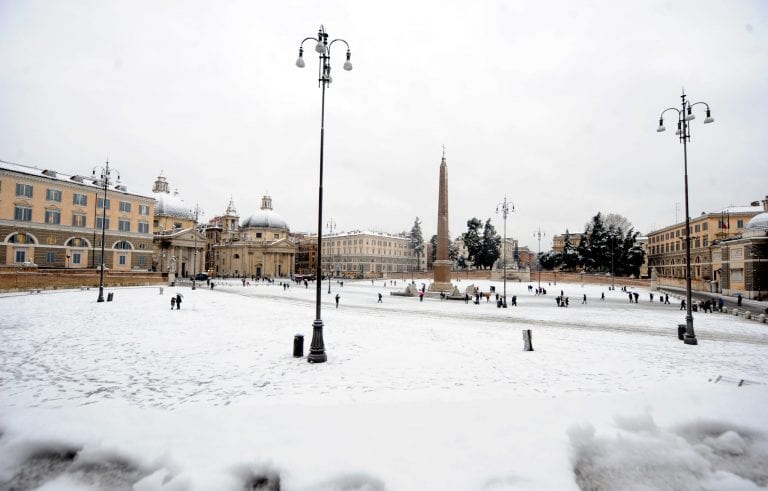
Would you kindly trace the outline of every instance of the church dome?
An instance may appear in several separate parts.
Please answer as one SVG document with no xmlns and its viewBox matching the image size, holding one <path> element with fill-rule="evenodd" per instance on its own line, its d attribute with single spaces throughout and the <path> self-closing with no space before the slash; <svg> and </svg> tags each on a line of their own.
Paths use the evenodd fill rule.
<svg viewBox="0 0 768 491">
<path fill-rule="evenodd" d="M 271 197 L 265 195 L 262 199 L 262 205 L 259 211 L 245 218 L 244 219 L 241 224 L 241 228 L 265 228 L 282 229 L 288 231 L 289 227 L 286 221 L 272 209 Z"/>
<path fill-rule="evenodd" d="M 745 229 L 754 233 L 765 234 L 768 230 L 768 212 L 764 212 L 757 215 L 752 218 L 746 225 Z"/>
<path fill-rule="evenodd" d="M 159 176 L 155 182 L 153 189 L 153 196 L 157 203 L 155 207 L 155 215 L 172 217 L 190 220 L 195 220 L 195 213 L 180 197 L 176 191 L 172 195 L 169 191 L 168 184 L 164 176 Z"/>
</svg>

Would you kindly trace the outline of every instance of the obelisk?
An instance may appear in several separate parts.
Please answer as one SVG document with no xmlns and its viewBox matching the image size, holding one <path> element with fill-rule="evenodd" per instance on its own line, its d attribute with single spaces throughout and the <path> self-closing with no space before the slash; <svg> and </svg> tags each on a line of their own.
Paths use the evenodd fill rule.
<svg viewBox="0 0 768 491">
<path fill-rule="evenodd" d="M 445 150 L 443 146 L 443 154 L 440 166 L 438 207 L 437 234 L 437 242 L 436 259 L 433 263 L 433 282 L 428 289 L 432 292 L 443 292 L 452 293 L 454 288 L 450 281 L 450 275 L 452 262 L 449 258 L 449 245 L 450 241 L 448 223 L 448 187 L 447 166 L 445 156 Z"/>
</svg>

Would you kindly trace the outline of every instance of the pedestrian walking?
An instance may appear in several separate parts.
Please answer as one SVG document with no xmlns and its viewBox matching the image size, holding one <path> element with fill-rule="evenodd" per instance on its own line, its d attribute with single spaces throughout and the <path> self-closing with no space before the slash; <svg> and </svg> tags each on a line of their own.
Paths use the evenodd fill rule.
<svg viewBox="0 0 768 491">
<path fill-rule="evenodd" d="M 601 301 L 604 301 L 605 299 L 605 297 L 604 292 L 601 292 Z"/>
<path fill-rule="evenodd" d="M 171 310 L 174 310 L 176 303 L 176 298 L 177 297 L 173 296 L 171 298 Z"/>
<path fill-rule="evenodd" d="M 423 302 L 424 292 L 425 291 L 420 291 L 419 294 L 419 298 L 420 302 Z"/>
<path fill-rule="evenodd" d="M 180 310 L 182 301 L 182 295 L 177 293 L 176 296 L 176 306 L 177 310 Z"/>
<path fill-rule="evenodd" d="M 650 303 L 653 303 L 654 298 L 654 294 L 653 293 L 649 293 L 650 299 Z"/>
<path fill-rule="evenodd" d="M 738 307 L 742 306 L 742 296 L 739 292 L 739 294 L 737 294 L 737 305 Z"/>
<path fill-rule="evenodd" d="M 556 303 L 559 308 L 561 305 L 561 297 L 559 296 L 557 297 L 556 298 Z"/>
<path fill-rule="evenodd" d="M 629 292 L 628 295 L 629 299 L 629 303 L 632 303 L 633 299 L 633 297 L 631 292 Z"/>
<path fill-rule="evenodd" d="M 335 296 L 335 307 L 338 308 L 339 304 L 340 296 L 341 295 L 337 293 Z"/>
<path fill-rule="evenodd" d="M 569 303 L 569 299 L 570 298 L 566 297 L 565 298 L 564 304 L 566 308 L 568 307 Z"/>
<path fill-rule="evenodd" d="M 376 303 L 382 303 L 382 294 L 380 293 L 378 293 L 378 302 Z"/>
<path fill-rule="evenodd" d="M 686 302 L 684 298 L 681 302 L 681 306 L 679 310 L 685 310 L 686 308 Z"/>
<path fill-rule="evenodd" d="M 517 306 L 517 297 L 514 295 L 513 295 L 511 300 L 512 306 Z"/>
<path fill-rule="evenodd" d="M 585 294 L 584 293 L 583 298 L 582 304 L 587 304 L 587 295 Z"/>
<path fill-rule="evenodd" d="M 469 301 L 469 297 L 468 293 L 465 293 L 465 299 L 464 297 L 465 303 L 466 304 L 468 304 Z"/>
<path fill-rule="evenodd" d="M 718 309 L 721 313 L 723 310 L 723 308 L 724 302 L 722 298 L 719 298 L 718 301 Z"/>
<path fill-rule="evenodd" d="M 634 301 L 637 305 L 639 297 L 639 293 L 638 292 L 634 292 L 633 294 L 634 298 Z"/>
<path fill-rule="evenodd" d="M 669 300 L 669 295 L 667 294 L 666 293 L 664 298 L 665 298 L 664 302 L 665 304 L 669 304 L 670 303 Z"/>
</svg>

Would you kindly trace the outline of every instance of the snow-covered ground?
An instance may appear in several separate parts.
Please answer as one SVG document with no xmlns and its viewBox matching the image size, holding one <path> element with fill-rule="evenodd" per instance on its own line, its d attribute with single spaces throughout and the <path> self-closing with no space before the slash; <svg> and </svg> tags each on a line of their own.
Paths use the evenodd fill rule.
<svg viewBox="0 0 768 491">
<path fill-rule="evenodd" d="M 768 326 L 729 315 L 694 313 L 699 346 L 687 346 L 677 339 L 677 324 L 685 321 L 676 299 L 669 305 L 649 301 L 648 292 L 640 290 L 640 304 L 629 304 L 626 293 L 600 286 L 571 284 L 545 285 L 549 294 L 536 297 L 524 284 L 508 283 L 508 296 L 517 295 L 518 306 L 499 310 L 495 304 L 389 296 L 390 291 L 404 289 L 379 280 L 333 284 L 331 295 L 323 284 L 323 320 L 328 363 L 313 365 L 292 356 L 293 335 L 303 333 L 308 353 L 314 317 L 315 287 L 219 283 L 216 288 L 135 288 L 113 289 L 115 302 L 96 303 L 96 290 L 0 297 L 0 489 L 240 490 L 245 489 L 324 490 L 713 489 L 764 489 L 768 482 Z M 535 352 L 523 352 L 522 329 L 532 329 Z M 170 311 L 170 295 L 183 293 L 182 310 Z M 570 300 L 569 308 L 557 308 L 555 298 L 562 288 Z M 333 296 L 340 291 L 340 307 L 334 308 Z"/>
</svg>

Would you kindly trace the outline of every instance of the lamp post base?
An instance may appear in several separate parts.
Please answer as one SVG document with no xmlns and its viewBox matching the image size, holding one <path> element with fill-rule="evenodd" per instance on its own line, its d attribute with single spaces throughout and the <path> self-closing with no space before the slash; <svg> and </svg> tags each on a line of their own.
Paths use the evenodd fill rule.
<svg viewBox="0 0 768 491">
<path fill-rule="evenodd" d="M 693 326 L 693 316 L 686 316 L 686 331 L 684 337 L 684 344 L 693 345 L 697 345 L 698 343 L 695 334 Z M 690 299 L 690 295 L 688 298 Z"/>
<path fill-rule="evenodd" d="M 311 343 L 310 350 L 307 360 L 310 363 L 323 363 L 327 361 L 327 356 L 324 349 L 323 332 L 323 321 L 320 319 L 316 319 L 313 323 L 313 335 Z"/>
<path fill-rule="evenodd" d="M 101 285 L 99 288 L 99 294 L 98 296 L 97 303 L 99 302 L 103 302 L 105 301 L 103 293 L 103 288 Z"/>
<path fill-rule="evenodd" d="M 684 337 L 684 344 L 692 345 L 696 345 L 698 344 L 697 339 L 694 335 L 689 335 L 686 333 Z"/>
</svg>

